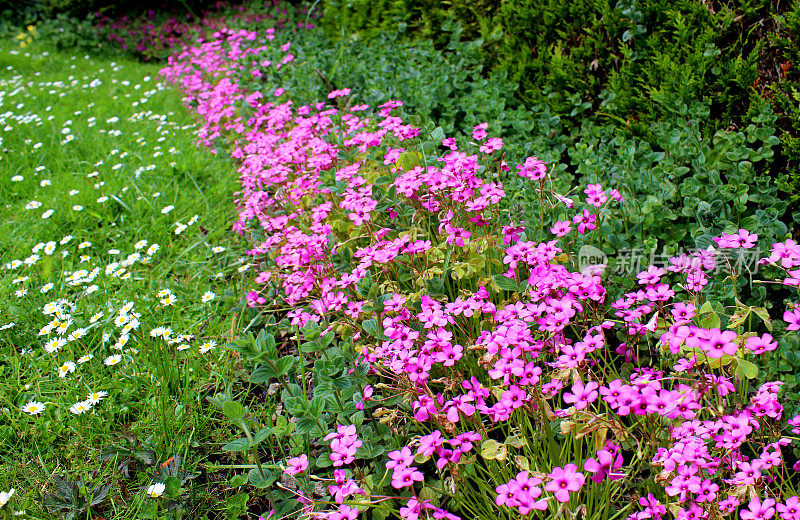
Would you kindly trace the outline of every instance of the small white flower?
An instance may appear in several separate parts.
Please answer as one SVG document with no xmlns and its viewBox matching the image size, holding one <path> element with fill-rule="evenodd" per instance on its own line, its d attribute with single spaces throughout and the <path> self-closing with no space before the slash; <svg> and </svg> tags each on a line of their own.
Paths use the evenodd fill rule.
<svg viewBox="0 0 800 520">
<path fill-rule="evenodd" d="M 169 205 L 165 207 L 161 210 L 162 215 L 163 214 L 166 214 L 170 212 L 174 209 L 174 207 L 173 205 Z"/>
<path fill-rule="evenodd" d="M 76 415 L 85 413 L 90 410 L 91 406 L 87 401 L 82 401 L 77 403 L 76 403 L 70 407 L 69 411 Z"/>
<path fill-rule="evenodd" d="M 203 295 L 201 299 L 202 303 L 206 303 L 212 300 L 216 297 L 215 293 L 211 291 L 206 291 Z"/>
<path fill-rule="evenodd" d="M 54 210 L 53 209 L 49 209 L 45 211 L 41 216 L 42 219 L 46 219 L 50 217 L 54 212 Z"/>
<path fill-rule="evenodd" d="M 87 400 L 90 404 L 95 405 L 99 403 L 107 394 L 108 393 L 104 391 L 101 391 L 97 392 L 93 392 L 89 394 L 88 393 Z"/>
<path fill-rule="evenodd" d="M 63 378 L 69 373 L 75 373 L 76 365 L 73 361 L 67 361 L 59 367 L 58 372 L 59 377 Z"/>
<path fill-rule="evenodd" d="M 16 489 L 12 488 L 7 492 L 0 492 L 0 507 L 3 507 L 9 500 L 13 495 Z"/>
<path fill-rule="evenodd" d="M 122 357 L 119 353 L 114 355 L 109 356 L 104 360 L 104 364 L 108 366 L 112 366 L 117 364 L 121 361 Z"/>
<path fill-rule="evenodd" d="M 165 484 L 161 483 L 156 483 L 149 486 L 146 492 L 149 497 L 154 498 L 158 498 L 164 493 L 165 489 Z"/>
<path fill-rule="evenodd" d="M 199 346 L 199 351 L 200 353 L 204 353 L 209 352 L 209 351 L 214 349 L 216 345 L 216 342 L 212 341 L 208 341 Z"/>
<path fill-rule="evenodd" d="M 37 415 L 41 413 L 45 410 L 45 406 L 43 403 L 36 401 L 31 401 L 22 407 L 22 411 L 31 415 Z"/>
</svg>

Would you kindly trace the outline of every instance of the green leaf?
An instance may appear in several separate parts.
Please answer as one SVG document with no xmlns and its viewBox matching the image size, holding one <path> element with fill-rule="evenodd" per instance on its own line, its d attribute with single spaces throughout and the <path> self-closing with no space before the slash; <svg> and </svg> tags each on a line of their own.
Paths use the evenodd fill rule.
<svg viewBox="0 0 800 520">
<path fill-rule="evenodd" d="M 242 437 L 229 442 L 223 445 L 222 448 L 225 451 L 232 452 L 236 452 L 245 451 L 251 448 L 250 441 L 246 437 Z"/>
<path fill-rule="evenodd" d="M 481 456 L 487 459 L 495 459 L 501 461 L 505 460 L 507 456 L 507 450 L 506 446 L 492 439 L 486 439 L 481 446 Z"/>
<path fill-rule="evenodd" d="M 265 428 L 258 431 L 253 437 L 254 445 L 263 442 L 268 436 L 272 434 L 272 428 Z"/>
<path fill-rule="evenodd" d="M 720 319 L 717 313 L 712 311 L 707 314 L 703 318 L 700 322 L 701 327 L 708 329 L 713 328 L 718 328 L 720 325 Z"/>
<path fill-rule="evenodd" d="M 266 363 L 264 363 L 257 367 L 249 377 L 249 382 L 258 384 L 266 382 L 278 376 L 273 368 L 273 367 Z"/>
<path fill-rule="evenodd" d="M 258 351 L 262 353 L 266 353 L 269 357 L 274 359 L 277 355 L 276 343 L 273 335 L 266 332 L 266 329 L 263 329 L 258 335 L 256 339 L 256 347 Z"/>
<path fill-rule="evenodd" d="M 248 482 L 248 474 L 243 473 L 233 476 L 230 480 L 230 485 L 233 487 L 238 487 L 244 485 Z"/>
<path fill-rule="evenodd" d="M 758 367 L 753 363 L 749 361 L 743 359 L 739 359 L 738 364 L 737 375 L 744 378 L 749 379 L 755 379 L 758 375 Z"/>
<path fill-rule="evenodd" d="M 713 241 L 711 235 L 705 234 L 695 237 L 695 244 L 698 249 L 702 250 L 706 250 L 709 246 L 713 245 Z"/>
<path fill-rule="evenodd" d="M 319 341 L 320 347 L 324 348 L 331 344 L 335 336 L 335 332 L 331 331 L 320 337 Z"/>
<path fill-rule="evenodd" d="M 323 469 L 332 466 L 332 461 L 331 461 L 328 453 L 323 453 L 318 456 L 315 461 L 315 468 Z"/>
<path fill-rule="evenodd" d="M 282 376 L 289 372 L 295 361 L 296 357 L 292 355 L 284 356 L 277 360 L 276 364 L 277 374 L 278 376 Z"/>
<path fill-rule="evenodd" d="M 245 416 L 246 411 L 243 405 L 237 402 L 233 401 L 225 401 L 222 406 L 222 413 L 232 421 L 237 423 L 242 421 Z"/>
<path fill-rule="evenodd" d="M 517 281 L 500 274 L 493 275 L 494 280 L 501 289 L 509 291 L 518 291 Z"/>
<path fill-rule="evenodd" d="M 261 489 L 267 488 L 277 480 L 278 474 L 266 468 L 263 468 L 264 475 L 262 476 L 259 468 L 254 468 L 249 471 L 248 475 L 250 483 L 255 487 Z"/>
<path fill-rule="evenodd" d="M 363 326 L 365 332 L 371 336 L 376 337 L 382 335 L 382 331 L 378 322 L 378 320 L 374 319 L 366 320 L 362 323 L 362 328 Z"/>
<path fill-rule="evenodd" d="M 327 401 L 324 397 L 317 395 L 311 401 L 309 409 L 309 412 L 314 418 L 318 418 L 324 410 Z"/>
<path fill-rule="evenodd" d="M 761 318 L 765 325 L 767 329 L 771 332 L 773 331 L 773 327 L 771 319 L 768 312 L 766 308 L 760 307 L 755 307 L 751 309 L 755 313 Z"/>
<path fill-rule="evenodd" d="M 744 308 L 736 311 L 730 319 L 728 323 L 728 328 L 735 328 L 741 326 L 746 320 L 750 313 L 750 309 Z"/>
<path fill-rule="evenodd" d="M 165 492 L 168 496 L 172 497 L 176 497 L 180 493 L 181 487 L 181 483 L 179 478 L 175 476 L 171 476 L 164 479 Z"/>
<path fill-rule="evenodd" d="M 303 435 L 307 434 L 311 434 L 317 426 L 316 420 L 312 417 L 304 416 L 297 419 L 296 425 L 296 429 L 297 433 Z"/>
<path fill-rule="evenodd" d="M 307 341 L 313 341 L 317 340 L 320 336 L 321 332 L 318 324 L 313 321 L 309 321 L 306 325 L 302 330 L 303 339 Z"/>
</svg>

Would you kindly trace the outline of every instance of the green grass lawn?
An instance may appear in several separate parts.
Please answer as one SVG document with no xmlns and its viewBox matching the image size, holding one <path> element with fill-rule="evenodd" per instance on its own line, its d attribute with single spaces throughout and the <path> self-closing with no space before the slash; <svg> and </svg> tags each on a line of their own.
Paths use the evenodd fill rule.
<svg viewBox="0 0 800 520">
<path fill-rule="evenodd" d="M 218 442 L 213 433 L 218 426 L 205 397 L 223 389 L 234 364 L 223 346 L 240 326 L 228 311 L 239 300 L 248 263 L 230 231 L 237 174 L 230 163 L 194 146 L 194 121 L 182 106 L 180 94 L 159 84 L 158 65 L 45 52 L 8 42 L 0 45 L 0 296 L 0 401 L 0 491 L 16 490 L 0 515 L 42 518 L 85 517 L 85 501 L 99 500 L 93 518 L 159 517 L 154 505 L 166 509 L 171 502 L 147 500 L 145 489 L 171 475 L 203 481 L 206 493 L 213 489 L 215 474 L 203 471 L 204 446 Z M 210 515 L 222 508 L 212 494 L 192 496 L 179 494 L 188 511 Z M 79 484 L 81 499 L 69 506 L 57 492 L 59 475 Z M 129 468 L 132 481 L 120 479 Z M 100 497 L 109 483 L 108 497 Z"/>
</svg>

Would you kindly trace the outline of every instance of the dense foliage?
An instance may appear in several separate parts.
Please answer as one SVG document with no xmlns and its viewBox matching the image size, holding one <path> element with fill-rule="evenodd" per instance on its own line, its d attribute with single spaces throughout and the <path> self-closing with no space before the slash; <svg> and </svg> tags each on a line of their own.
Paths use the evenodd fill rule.
<svg viewBox="0 0 800 520">
<path fill-rule="evenodd" d="M 479 39 L 482 64 L 493 73 L 504 72 L 518 87 L 514 90 L 516 103 L 527 107 L 544 102 L 551 113 L 561 116 L 568 135 L 587 121 L 631 134 L 653 144 L 658 138 L 651 133 L 653 122 L 679 122 L 685 111 L 708 107 L 699 129 L 708 139 L 721 129 L 731 130 L 746 127 L 753 112 L 757 113 L 768 88 L 790 89 L 784 81 L 796 78 L 798 38 L 796 22 L 800 8 L 796 3 L 761 1 L 714 2 L 635 0 L 607 1 L 581 0 L 576 2 L 516 0 L 453 1 L 448 3 L 406 0 L 363 1 L 326 0 L 323 25 L 330 36 L 343 39 L 370 39 L 403 26 L 414 38 L 433 39 L 439 49 L 449 42 L 440 29 L 456 22 L 461 26 L 465 39 Z M 782 131 L 778 162 L 796 161 L 796 131 Z M 792 170 L 780 186 L 791 196 L 797 196 L 797 174 Z"/>
<path fill-rule="evenodd" d="M 329 3 L 295 9 L 289 4 L 225 6 L 199 20 L 166 12 L 78 21 L 66 15 L 15 30 L 0 58 L 9 74 L 0 78 L 4 156 L 0 163 L 8 224 L 0 246 L 8 258 L 0 270 L 5 319 L 0 320 L 0 373 L 9 376 L 0 423 L 0 446 L 23 463 L 0 461 L 0 513 L 120 518 L 418 518 L 722 519 L 799 519 L 800 249 L 792 238 L 798 158 L 800 95 L 793 81 L 794 37 L 800 25 L 797 8 L 770 4 L 547 2 L 380 2 Z M 97 46 L 118 46 L 119 61 L 92 59 Z M 515 64 L 525 46 L 544 51 Z M 780 64 L 773 76 L 764 71 L 765 55 Z M 739 88 L 754 69 L 756 87 Z M 130 59 L 166 62 L 159 69 Z"/>
</svg>

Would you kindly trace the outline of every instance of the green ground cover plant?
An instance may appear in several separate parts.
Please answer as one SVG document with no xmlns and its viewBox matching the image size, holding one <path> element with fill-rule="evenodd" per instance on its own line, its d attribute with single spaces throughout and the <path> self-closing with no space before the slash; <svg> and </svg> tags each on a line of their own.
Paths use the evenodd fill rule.
<svg viewBox="0 0 800 520">
<path fill-rule="evenodd" d="M 216 27 L 159 66 L 58 54 L 16 41 L 2 51 L 3 159 L 3 313 L 0 367 L 6 377 L 0 439 L 19 461 L 0 465 L 0 513 L 46 518 L 551 518 L 797 518 L 798 415 L 794 369 L 800 313 L 796 307 L 800 253 L 781 218 L 785 211 L 767 170 L 775 140 L 775 114 L 766 104 L 751 110 L 749 127 L 707 135 L 700 126 L 709 108 L 702 103 L 674 107 L 674 119 L 651 128 L 659 146 L 590 122 L 569 130 L 542 104 L 532 129 L 524 111 L 505 107 L 512 94 L 498 76 L 483 78 L 476 42 L 463 42 L 453 24 L 447 53 L 406 44 L 398 35 L 331 46 L 308 26 L 314 12 L 282 5 Z M 666 244 L 662 266 L 612 255 L 643 243 L 646 253 Z M 574 111 L 591 110 L 576 97 Z"/>
</svg>

